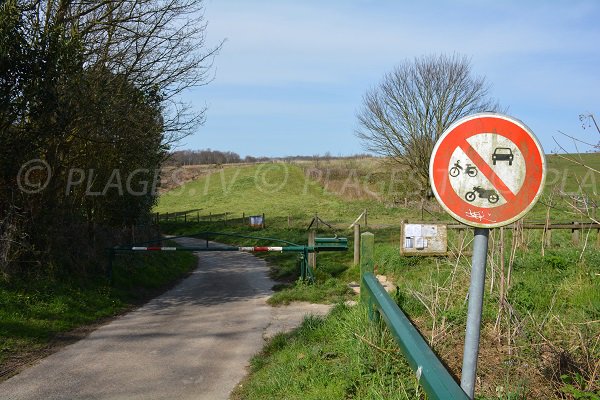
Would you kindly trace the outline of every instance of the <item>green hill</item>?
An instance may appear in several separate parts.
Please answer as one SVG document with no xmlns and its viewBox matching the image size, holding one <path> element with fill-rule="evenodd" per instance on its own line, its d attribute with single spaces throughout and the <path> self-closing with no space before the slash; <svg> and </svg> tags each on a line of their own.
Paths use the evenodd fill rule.
<svg viewBox="0 0 600 400">
<path fill-rule="evenodd" d="M 155 211 L 160 213 L 171 212 L 199 211 L 201 215 L 211 213 L 215 214 L 226 213 L 251 215 L 265 213 L 269 216 L 282 217 L 304 217 L 318 213 L 322 218 L 334 221 L 346 221 L 354 219 L 367 207 L 378 217 L 398 215 L 397 211 L 387 209 L 380 203 L 367 200 L 347 200 L 342 196 L 329 192 L 317 182 L 306 175 L 298 165 L 283 163 L 268 163 L 227 168 L 188 183 L 161 195 Z M 360 185 L 360 179 L 348 181 L 347 192 L 353 190 L 352 185 Z"/>
</svg>

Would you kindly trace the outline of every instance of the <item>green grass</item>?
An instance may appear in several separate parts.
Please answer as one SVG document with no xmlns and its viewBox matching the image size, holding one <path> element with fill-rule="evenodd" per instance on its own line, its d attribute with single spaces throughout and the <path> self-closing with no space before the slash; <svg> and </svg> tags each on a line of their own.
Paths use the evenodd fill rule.
<svg viewBox="0 0 600 400">
<path fill-rule="evenodd" d="M 260 353 L 252 359 L 250 376 L 238 386 L 232 397 L 234 399 L 260 400 L 279 399 L 325 400 L 332 399 L 412 399 L 419 398 L 421 392 L 409 367 L 402 358 L 395 343 L 386 330 L 369 321 L 364 308 L 339 305 L 325 318 L 309 316 L 297 330 L 289 334 L 280 334 L 274 337 Z"/>
<path fill-rule="evenodd" d="M 548 172 L 546 185 L 548 189 L 557 188 L 564 192 L 579 192 L 582 190 L 590 195 L 598 197 L 599 192 L 600 176 L 596 173 L 580 164 L 584 164 L 598 171 L 600 170 L 600 153 L 581 154 L 547 155 L 547 166 Z"/>
<path fill-rule="evenodd" d="M 190 253 L 165 254 L 156 252 L 156 254 L 130 254 L 118 256 L 114 262 L 112 283 L 102 276 L 85 280 L 69 279 L 54 279 L 50 278 L 22 281 L 0 282 L 0 366 L 10 362 L 11 358 L 18 358 L 46 347 L 60 334 L 114 315 L 159 293 L 195 267 L 197 259 Z"/>
<path fill-rule="evenodd" d="M 304 282 L 298 281 L 288 286 L 276 286 L 275 289 L 278 289 L 274 295 L 269 298 L 268 303 L 273 305 L 288 304 L 295 301 L 304 301 L 314 303 L 337 303 L 343 300 L 353 298 L 346 284 L 340 280 L 332 278 L 325 279 L 327 280 L 318 279 L 315 284 L 309 284 Z"/>
<path fill-rule="evenodd" d="M 304 177 L 301 171 L 296 165 L 282 164 L 263 164 L 223 169 L 216 173 L 186 184 L 161 196 L 156 211 L 161 212 L 177 210 L 181 211 L 199 208 L 209 210 L 214 214 L 237 211 L 245 211 L 247 215 L 258 214 L 266 212 L 270 215 L 282 216 L 290 214 L 295 215 L 299 209 L 316 212 L 323 209 L 338 208 L 344 206 L 342 202 L 333 196 L 328 196 L 320 187 Z"/>
</svg>

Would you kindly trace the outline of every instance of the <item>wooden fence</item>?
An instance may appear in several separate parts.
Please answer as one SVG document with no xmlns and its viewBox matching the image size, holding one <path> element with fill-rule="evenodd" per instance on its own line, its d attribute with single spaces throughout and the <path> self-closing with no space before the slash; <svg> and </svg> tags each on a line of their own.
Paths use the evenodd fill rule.
<svg viewBox="0 0 600 400">
<path fill-rule="evenodd" d="M 238 225 L 242 226 L 249 225 L 249 219 L 251 215 L 232 213 L 228 212 L 220 213 L 214 213 L 210 212 L 207 214 L 201 214 L 200 211 L 184 211 L 182 212 L 160 213 L 158 212 L 154 214 L 154 220 L 156 224 L 163 222 L 194 222 L 198 223 L 203 222 L 220 222 L 226 225 Z M 265 228 L 265 214 L 262 212 L 262 227 Z"/>
<path fill-rule="evenodd" d="M 596 229 L 598 233 L 596 245 L 600 248 L 600 224 L 594 223 L 587 223 L 576 221 L 571 222 L 550 223 L 538 222 L 524 222 L 511 224 L 502 228 L 506 229 L 543 230 L 544 246 L 551 246 L 552 230 L 571 230 L 571 240 L 574 246 L 578 246 L 580 243 L 580 234 L 581 230 Z M 446 228 L 451 229 L 458 230 L 459 234 L 459 241 L 463 238 L 467 229 L 474 229 L 464 224 L 453 223 L 455 224 L 448 224 Z"/>
</svg>

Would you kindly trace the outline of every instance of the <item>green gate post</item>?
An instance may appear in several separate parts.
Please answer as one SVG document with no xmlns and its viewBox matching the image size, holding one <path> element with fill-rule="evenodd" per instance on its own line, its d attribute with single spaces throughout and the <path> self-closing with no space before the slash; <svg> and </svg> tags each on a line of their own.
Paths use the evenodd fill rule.
<svg viewBox="0 0 600 400">
<path fill-rule="evenodd" d="M 367 291 L 364 287 L 363 277 L 365 273 L 374 273 L 374 234 L 369 232 L 365 232 L 360 235 L 361 238 L 360 249 L 361 258 L 360 256 L 360 284 L 361 288 L 360 295 L 361 302 L 369 301 L 369 297 Z"/>
</svg>

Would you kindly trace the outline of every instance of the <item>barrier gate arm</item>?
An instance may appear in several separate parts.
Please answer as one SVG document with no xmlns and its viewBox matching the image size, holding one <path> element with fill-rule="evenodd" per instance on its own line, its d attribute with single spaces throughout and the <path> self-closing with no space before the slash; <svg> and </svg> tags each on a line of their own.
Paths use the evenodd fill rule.
<svg viewBox="0 0 600 400">
<path fill-rule="evenodd" d="M 320 252 L 339 251 L 347 250 L 347 248 L 342 247 L 322 246 L 317 245 L 313 246 L 241 246 L 237 247 L 231 246 L 214 247 L 194 246 L 171 247 L 167 246 L 162 247 L 158 246 L 143 246 L 121 247 L 112 248 L 116 252 L 139 251 L 191 251 L 195 252 L 214 251 L 228 251 L 251 252 L 304 252 L 304 250 L 310 253 Z"/>
<path fill-rule="evenodd" d="M 157 251 L 190 251 L 194 252 L 215 251 L 261 252 L 293 252 L 300 253 L 300 279 L 314 281 L 314 274 L 311 268 L 308 264 L 308 254 L 313 253 L 335 251 L 346 251 L 348 248 L 347 239 L 335 237 L 331 238 L 317 238 L 315 246 L 305 246 L 281 239 L 273 238 L 215 232 L 202 232 L 184 236 L 171 237 L 123 246 L 118 246 L 108 249 L 109 266 L 107 272 L 108 279 L 112 279 L 112 265 L 116 252 Z M 209 242 L 206 239 L 206 246 L 157 246 L 152 244 L 174 239 L 181 238 L 203 236 L 210 236 L 208 235 L 247 238 L 259 240 L 269 240 L 286 244 L 286 246 L 230 246 L 208 247 Z"/>
</svg>

